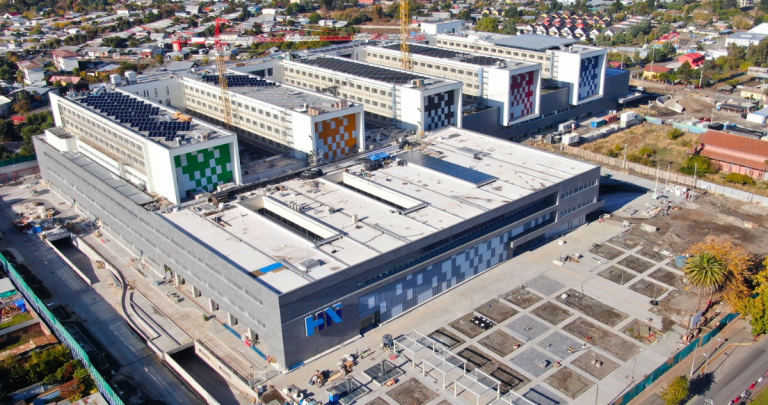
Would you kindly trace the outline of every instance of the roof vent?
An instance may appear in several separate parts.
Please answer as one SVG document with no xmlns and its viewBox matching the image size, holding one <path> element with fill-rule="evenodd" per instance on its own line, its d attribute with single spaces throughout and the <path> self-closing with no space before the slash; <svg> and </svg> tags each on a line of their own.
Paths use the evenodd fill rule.
<svg viewBox="0 0 768 405">
<path fill-rule="evenodd" d="M 322 266 L 322 262 L 316 259 L 311 258 L 301 262 L 297 264 L 307 272 L 316 267 Z"/>
</svg>

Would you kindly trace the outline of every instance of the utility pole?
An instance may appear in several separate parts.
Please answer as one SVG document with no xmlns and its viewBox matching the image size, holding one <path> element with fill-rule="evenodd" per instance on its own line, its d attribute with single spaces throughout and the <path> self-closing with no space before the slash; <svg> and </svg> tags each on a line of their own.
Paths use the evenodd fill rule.
<svg viewBox="0 0 768 405">
<path fill-rule="evenodd" d="M 628 144 L 625 144 L 624 152 L 624 158 L 622 168 L 625 170 L 627 170 L 627 154 Z"/>
</svg>

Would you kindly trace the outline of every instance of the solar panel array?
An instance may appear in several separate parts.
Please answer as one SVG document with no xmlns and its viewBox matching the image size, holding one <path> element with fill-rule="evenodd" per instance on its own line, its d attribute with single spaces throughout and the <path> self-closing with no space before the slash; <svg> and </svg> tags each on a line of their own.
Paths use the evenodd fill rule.
<svg viewBox="0 0 768 405">
<path fill-rule="evenodd" d="M 466 63 L 483 66 L 491 66 L 499 62 L 505 63 L 505 60 L 497 58 L 484 56 L 471 55 L 447 49 L 435 48 L 412 44 L 409 46 L 411 53 L 444 59 L 451 59 Z M 383 48 L 400 51 L 400 45 L 396 44 L 392 45 L 385 46 Z"/>
<path fill-rule="evenodd" d="M 158 120 L 161 111 L 159 107 L 119 92 L 110 92 L 101 94 L 90 95 L 78 101 L 83 104 L 87 105 L 101 114 L 110 117 L 121 124 L 134 130 L 143 133 L 152 138 L 162 138 L 166 141 L 172 141 L 178 137 L 183 137 L 177 133 L 191 130 L 191 122 L 169 121 Z"/>
<path fill-rule="evenodd" d="M 274 82 L 268 81 L 258 77 L 243 75 L 237 75 L 229 74 L 225 76 L 229 87 L 270 87 L 278 85 Z M 204 82 L 211 83 L 215 85 L 219 85 L 219 75 L 204 75 L 202 78 Z"/>
<path fill-rule="evenodd" d="M 313 59 L 306 59 L 297 61 L 305 64 L 348 74 L 394 84 L 399 84 L 408 83 L 412 80 L 417 79 L 427 79 L 426 77 L 414 74 L 404 71 L 400 71 L 356 62 L 349 60 L 330 58 L 317 58 Z"/>
<path fill-rule="evenodd" d="M 413 151 L 409 151 L 398 155 L 398 159 L 406 160 L 408 164 L 413 164 L 427 168 L 474 184 L 478 187 L 492 182 L 498 179 L 498 178 L 479 171 L 462 166 L 421 153 Z"/>
</svg>

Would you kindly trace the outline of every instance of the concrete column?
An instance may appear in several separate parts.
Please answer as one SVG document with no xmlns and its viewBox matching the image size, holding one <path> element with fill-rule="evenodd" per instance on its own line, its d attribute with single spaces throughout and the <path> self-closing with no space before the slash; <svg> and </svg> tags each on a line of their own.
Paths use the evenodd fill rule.
<svg viewBox="0 0 768 405">
<path fill-rule="evenodd" d="M 201 296 L 201 292 L 196 286 L 192 285 L 192 289 L 193 297 L 196 298 L 200 297 Z"/>
<path fill-rule="evenodd" d="M 184 279 L 178 273 L 174 273 L 174 278 L 175 284 L 177 287 L 183 284 L 184 284 Z"/>
<path fill-rule="evenodd" d="M 208 299 L 208 303 L 209 311 L 213 313 L 214 312 L 218 309 L 218 305 L 213 299 L 209 298 Z"/>
<path fill-rule="evenodd" d="M 255 331 L 250 328 L 247 328 L 246 335 L 252 342 L 254 342 L 258 340 L 258 335 Z"/>
<path fill-rule="evenodd" d="M 235 326 L 237 323 L 237 318 L 232 314 L 228 312 L 227 313 L 227 320 L 230 326 Z"/>
</svg>

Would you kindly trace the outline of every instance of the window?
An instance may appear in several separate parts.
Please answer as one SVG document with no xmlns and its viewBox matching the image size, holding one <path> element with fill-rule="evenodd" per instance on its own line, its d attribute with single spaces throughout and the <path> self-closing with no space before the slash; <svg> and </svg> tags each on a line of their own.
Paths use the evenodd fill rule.
<svg viewBox="0 0 768 405">
<path fill-rule="evenodd" d="M 152 89 L 154 90 L 154 96 L 157 97 L 158 97 L 158 93 L 157 88 Z"/>
</svg>

